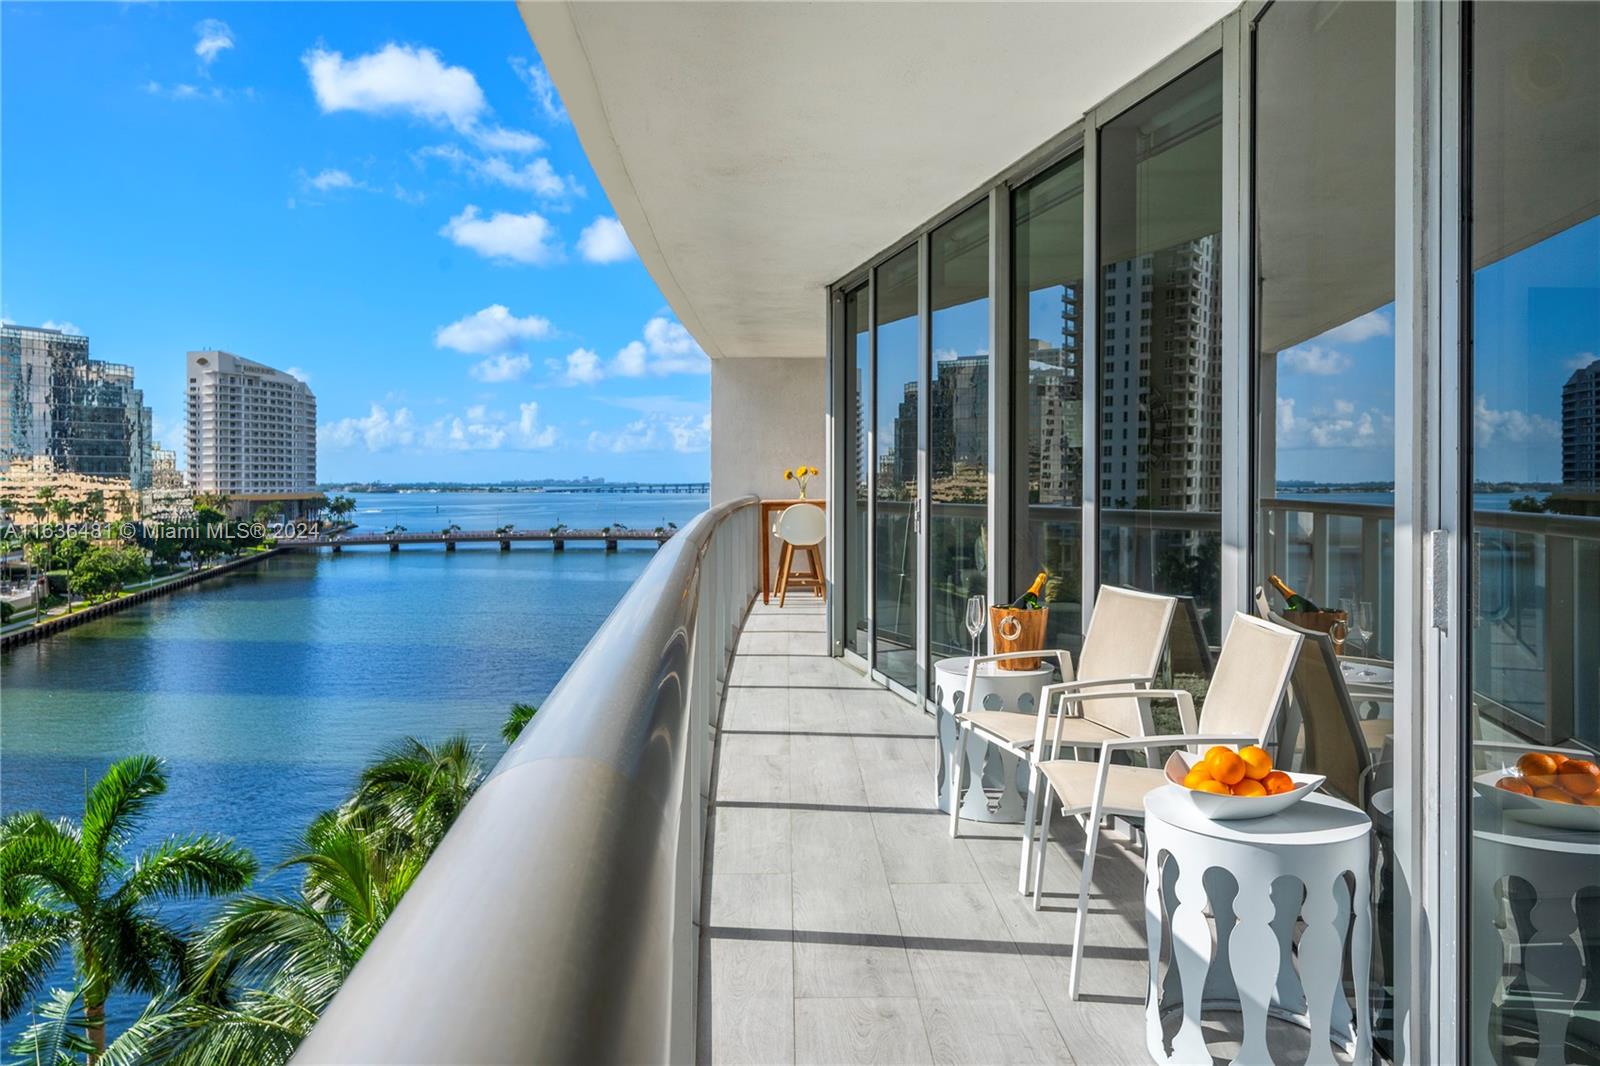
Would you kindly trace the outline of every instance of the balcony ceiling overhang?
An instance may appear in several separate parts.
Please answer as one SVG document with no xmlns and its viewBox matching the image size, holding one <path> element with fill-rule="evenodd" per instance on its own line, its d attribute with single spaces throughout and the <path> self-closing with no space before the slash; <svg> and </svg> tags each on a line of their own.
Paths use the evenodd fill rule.
<svg viewBox="0 0 1600 1066">
<path fill-rule="evenodd" d="M 825 346 L 825 287 L 1079 120 L 1084 113 L 1237 6 L 1230 0 L 1170 3 L 741 3 L 522 2 L 522 15 L 612 206 L 665 297 L 711 357 L 819 357 Z"/>
</svg>

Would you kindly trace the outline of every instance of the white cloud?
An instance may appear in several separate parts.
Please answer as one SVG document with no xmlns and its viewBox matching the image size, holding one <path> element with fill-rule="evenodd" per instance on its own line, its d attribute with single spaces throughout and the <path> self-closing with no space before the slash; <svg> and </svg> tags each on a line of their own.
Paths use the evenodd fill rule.
<svg viewBox="0 0 1600 1066">
<path fill-rule="evenodd" d="M 710 416 L 648 414 L 614 432 L 592 431 L 586 444 L 591 451 L 619 453 L 669 450 L 681 453 L 704 452 L 710 444 Z"/>
<path fill-rule="evenodd" d="M 58 331 L 65 334 L 79 336 L 84 335 L 84 331 L 70 321 L 58 321 L 50 319 L 41 323 L 40 328 Z"/>
<path fill-rule="evenodd" d="M 1583 369 L 1600 358 L 1593 352 L 1580 352 L 1564 362 L 1564 367 L 1572 372 Z"/>
<path fill-rule="evenodd" d="M 410 410 L 401 406 L 392 414 L 380 404 L 373 403 L 367 416 L 363 418 L 346 418 L 325 424 L 319 430 L 319 438 L 337 447 L 347 448 L 364 445 L 367 451 L 374 452 L 412 445 L 417 437 L 414 421 Z"/>
<path fill-rule="evenodd" d="M 1297 412 L 1296 400 L 1291 397 L 1278 397 L 1276 411 L 1277 447 L 1281 449 L 1336 448 L 1361 449 L 1393 449 L 1393 416 L 1374 408 L 1360 412 L 1352 402 L 1334 399 L 1332 411 L 1315 406 L 1308 415 Z"/>
<path fill-rule="evenodd" d="M 532 132 L 495 126 L 495 127 L 476 129 L 472 135 L 475 142 L 485 150 L 526 154 L 536 152 L 545 147 L 545 142 Z"/>
<path fill-rule="evenodd" d="M 560 248 L 554 241 L 554 227 L 542 216 L 534 212 L 519 215 L 499 212 L 487 218 L 481 218 L 477 206 L 468 205 L 461 213 L 451 218 L 439 232 L 458 246 L 468 248 L 495 262 L 548 265 L 559 260 L 561 256 Z"/>
<path fill-rule="evenodd" d="M 491 110 L 475 76 L 464 67 L 447 65 L 434 49 L 389 43 L 378 51 L 346 60 L 342 53 L 321 48 L 312 49 L 301 56 L 322 113 L 354 111 L 372 114 L 401 114 L 437 125 L 447 125 L 488 150 L 527 153 L 539 150 L 545 143 L 533 133 L 484 123 Z"/>
<path fill-rule="evenodd" d="M 531 366 L 530 358 L 525 355 L 510 356 L 502 353 L 485 359 L 473 365 L 469 371 L 469 375 L 476 380 L 486 383 L 501 383 L 515 380 L 527 373 Z"/>
<path fill-rule="evenodd" d="M 196 24 L 194 29 L 198 39 L 194 51 L 204 65 L 209 66 L 223 51 L 234 48 L 234 40 L 231 29 L 225 22 L 215 19 L 205 19 Z"/>
<path fill-rule="evenodd" d="M 545 200 L 556 201 L 583 195 L 585 191 L 572 175 L 564 177 L 556 173 L 548 159 L 541 157 L 520 165 L 512 164 L 500 156 L 478 157 L 454 145 L 438 145 L 421 149 L 412 156 L 418 162 L 431 158 L 442 160 L 458 173 L 464 173 L 475 180 L 533 194 Z"/>
<path fill-rule="evenodd" d="M 539 409 L 537 402 L 519 403 L 518 431 L 523 446 L 530 448 L 545 448 L 554 444 L 558 436 L 558 429 L 553 426 L 540 426 L 538 416 Z"/>
<path fill-rule="evenodd" d="M 304 383 L 309 383 L 311 379 L 310 374 L 297 366 L 289 366 L 284 372 Z"/>
<path fill-rule="evenodd" d="M 435 334 L 435 346 L 469 354 L 484 354 L 502 351 L 524 342 L 547 339 L 554 335 L 554 328 L 548 319 L 535 315 L 517 318 L 505 305 L 494 304 L 438 329 Z"/>
<path fill-rule="evenodd" d="M 1474 410 L 1475 440 L 1480 448 L 1495 445 L 1520 445 L 1540 443 L 1553 443 L 1559 440 L 1559 430 L 1555 422 L 1543 416 L 1516 409 L 1496 410 L 1489 407 L 1486 396 L 1480 394 L 1476 399 Z"/>
<path fill-rule="evenodd" d="M 1390 317 L 1382 312 L 1374 310 L 1326 332 L 1319 338 L 1334 344 L 1342 343 L 1349 344 L 1359 343 L 1380 336 L 1391 336 L 1393 332 L 1393 323 Z"/>
<path fill-rule="evenodd" d="M 619 221 L 615 217 L 600 216 L 582 230 L 577 242 L 577 250 L 585 260 L 592 263 L 611 263 L 623 261 L 633 257 L 635 252 L 627 233 Z"/>
<path fill-rule="evenodd" d="M 226 95 L 221 87 L 202 88 L 193 84 L 179 83 L 167 85 L 152 80 L 145 83 L 145 91 L 151 95 L 177 100 L 207 99 L 220 100 Z"/>
<path fill-rule="evenodd" d="M 302 183 L 306 188 L 322 192 L 351 189 L 366 189 L 370 187 L 354 178 L 346 171 L 339 169 L 325 169 L 313 176 L 307 176 L 302 171 Z"/>
<path fill-rule="evenodd" d="M 472 132 L 489 106 L 474 76 L 463 67 L 446 65 L 435 50 L 391 43 L 376 52 L 346 60 L 340 52 L 315 47 L 301 56 L 320 109 L 325 113 L 353 111 L 376 114 L 402 114 L 450 126 L 463 133 Z"/>
<path fill-rule="evenodd" d="M 646 373 L 648 366 L 648 350 L 643 342 L 635 340 L 630 342 L 617 352 L 612 365 L 612 374 L 623 377 L 639 377 Z"/>
<path fill-rule="evenodd" d="M 579 348 L 568 354 L 565 361 L 563 380 L 569 384 L 592 384 L 598 382 L 605 376 L 600 364 L 599 356 L 591 349 Z"/>
<path fill-rule="evenodd" d="M 423 192 L 409 190 L 395 182 L 393 189 L 394 197 L 404 203 L 418 205 L 426 201 L 426 196 Z"/>
<path fill-rule="evenodd" d="M 423 447 L 448 451 L 494 450 L 509 446 L 521 450 L 550 448 L 559 438 L 558 427 L 540 425 L 538 403 L 519 403 L 515 421 L 499 411 L 492 411 L 480 404 L 469 407 L 463 415 L 447 415 L 431 423 L 423 436 Z"/>
<path fill-rule="evenodd" d="M 687 329 L 677 322 L 658 315 L 647 322 L 644 329 L 644 338 L 651 357 L 650 372 L 656 375 L 679 373 L 710 373 L 709 359 Z"/>
<path fill-rule="evenodd" d="M 635 378 L 686 373 L 709 373 L 710 361 L 683 325 L 663 316 L 658 316 L 648 320 L 643 329 L 643 339 L 631 341 L 618 350 L 613 358 L 603 366 L 592 350 L 580 348 L 568 356 L 566 364 L 551 363 L 565 384 L 592 384 L 606 378 Z"/>
<path fill-rule="evenodd" d="M 1342 352 L 1316 345 L 1302 345 L 1279 352 L 1278 367 L 1285 372 L 1322 376 L 1331 376 L 1344 373 L 1351 365 L 1351 359 Z"/>
<path fill-rule="evenodd" d="M 509 61 L 514 71 L 523 82 L 548 119 L 555 122 L 568 122 L 568 116 L 550 77 L 542 65 L 536 62 L 531 62 L 522 57 L 511 57 Z"/>
</svg>

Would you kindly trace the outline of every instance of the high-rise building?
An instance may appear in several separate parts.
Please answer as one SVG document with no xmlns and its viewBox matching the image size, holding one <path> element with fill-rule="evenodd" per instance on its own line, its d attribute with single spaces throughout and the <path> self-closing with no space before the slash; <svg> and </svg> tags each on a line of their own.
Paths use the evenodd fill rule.
<svg viewBox="0 0 1600 1066">
<path fill-rule="evenodd" d="M 0 461 L 47 457 L 55 470 L 95 477 L 125 479 L 137 490 L 149 485 L 151 461 L 151 412 L 135 384 L 132 367 L 89 358 L 89 337 L 55 330 L 6 324 L 0 327 Z"/>
<path fill-rule="evenodd" d="M 1562 389 L 1562 480 L 1564 485 L 1600 492 L 1600 360 L 1575 370 Z"/>
<path fill-rule="evenodd" d="M 192 489 L 197 493 L 266 498 L 309 493 L 316 484 L 316 400 L 308 385 L 294 376 L 223 350 L 189 351 L 187 358 L 188 471 Z"/>
</svg>

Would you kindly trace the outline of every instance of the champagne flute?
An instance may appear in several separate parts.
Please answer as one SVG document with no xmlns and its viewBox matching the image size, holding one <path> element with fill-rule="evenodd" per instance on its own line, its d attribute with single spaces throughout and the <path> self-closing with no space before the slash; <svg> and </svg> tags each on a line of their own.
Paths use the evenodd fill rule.
<svg viewBox="0 0 1600 1066">
<path fill-rule="evenodd" d="M 987 603 L 985 595 L 979 594 L 970 597 L 967 602 L 966 609 L 966 627 L 970 635 L 973 657 L 978 656 L 978 640 L 987 622 Z"/>
</svg>

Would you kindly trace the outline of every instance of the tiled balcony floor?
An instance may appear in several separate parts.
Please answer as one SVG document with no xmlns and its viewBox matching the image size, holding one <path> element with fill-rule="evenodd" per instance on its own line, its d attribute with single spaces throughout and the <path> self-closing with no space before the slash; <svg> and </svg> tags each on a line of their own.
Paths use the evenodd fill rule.
<svg viewBox="0 0 1600 1066">
<path fill-rule="evenodd" d="M 713 813 L 709 913 L 702 947 L 700 1059 L 712 1063 L 961 1063 L 1050 1062 L 1093 1064 L 1148 1062 L 1144 1040 L 1145 961 L 1141 854 L 1116 833 L 1103 838 L 1080 1000 L 1074 1004 L 1066 994 L 1081 834 L 1071 819 L 1058 819 L 1041 912 L 1017 892 L 1020 828 L 963 822 L 963 838 L 949 838 L 947 817 L 934 808 L 933 720 L 826 654 L 822 609 L 806 595 L 782 610 L 757 604 L 745 627 L 725 704 Z M 1309 1042 L 1299 1030 L 1276 1026 L 1273 1050 L 1279 1062 L 1304 1062 Z M 1208 1031 L 1218 1054 L 1236 1050 L 1223 1027 Z"/>
<path fill-rule="evenodd" d="M 809 595 L 783 609 L 758 605 L 746 625 L 725 706 L 713 816 L 711 895 L 702 966 L 701 1059 L 717 1063 L 986 1062 L 1010 1061 L 1104 1063 L 1143 1061 L 1144 953 L 1140 858 L 1115 846 L 1104 852 L 1081 999 L 1074 1005 L 1066 995 L 1076 870 L 1058 851 L 1051 859 L 1046 909 L 1036 913 L 1016 890 L 1019 829 L 963 822 L 965 837 L 953 841 L 933 801 L 933 720 L 825 653 L 822 610 Z"/>
</svg>

